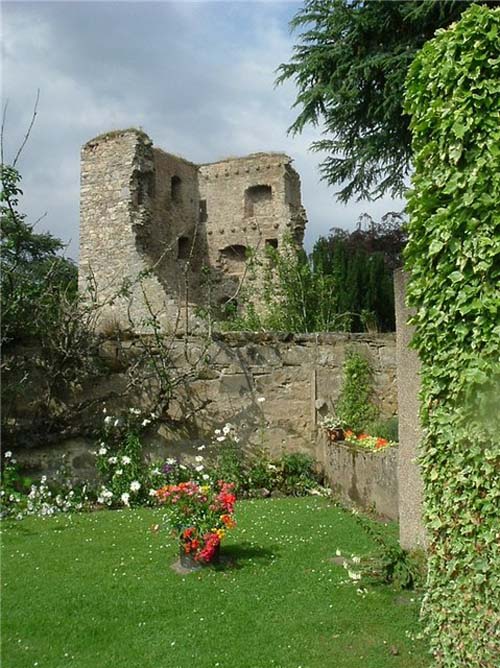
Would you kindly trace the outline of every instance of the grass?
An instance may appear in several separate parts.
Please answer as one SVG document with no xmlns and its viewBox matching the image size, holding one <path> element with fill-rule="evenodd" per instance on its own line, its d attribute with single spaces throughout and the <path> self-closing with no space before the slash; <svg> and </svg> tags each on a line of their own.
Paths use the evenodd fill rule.
<svg viewBox="0 0 500 668">
<path fill-rule="evenodd" d="M 208 569 L 182 576 L 170 569 L 177 556 L 176 544 L 164 533 L 152 533 L 150 527 L 161 519 L 162 510 L 109 511 L 43 519 L 30 518 L 4 528 L 2 551 L 2 664 L 7 668 L 192 668 L 391 668 L 419 668 L 427 665 L 424 646 L 406 635 L 418 633 L 418 598 L 383 587 L 371 587 L 365 596 L 356 592 L 357 584 L 346 580 L 346 570 L 330 561 L 338 548 L 345 554 L 362 554 L 374 548 L 369 538 L 362 533 L 350 514 L 319 498 L 242 501 L 237 508 L 238 528 L 225 540 L 222 551 L 236 562 L 233 568 Z M 398 527 L 391 524 L 385 530 L 394 536 Z"/>
</svg>

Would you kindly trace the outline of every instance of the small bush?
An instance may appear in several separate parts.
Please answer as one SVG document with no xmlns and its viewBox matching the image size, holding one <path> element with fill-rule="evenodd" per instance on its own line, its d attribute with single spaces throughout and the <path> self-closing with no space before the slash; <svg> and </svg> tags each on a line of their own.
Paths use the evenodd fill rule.
<svg viewBox="0 0 500 668">
<path fill-rule="evenodd" d="M 379 413 L 378 407 L 372 403 L 373 391 L 373 369 L 368 359 L 354 350 L 349 350 L 343 366 L 343 382 L 336 408 L 336 415 L 355 432 L 359 432 L 365 430 L 369 424 L 377 420 Z"/>
</svg>

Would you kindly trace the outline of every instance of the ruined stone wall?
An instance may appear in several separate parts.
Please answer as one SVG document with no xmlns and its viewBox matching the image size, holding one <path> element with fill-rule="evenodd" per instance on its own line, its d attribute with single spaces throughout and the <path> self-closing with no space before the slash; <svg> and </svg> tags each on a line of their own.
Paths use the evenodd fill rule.
<svg viewBox="0 0 500 668">
<path fill-rule="evenodd" d="M 162 324 L 167 330 L 175 320 L 180 304 L 207 306 L 208 294 L 203 268 L 209 268 L 214 302 L 222 303 L 234 293 L 244 272 L 247 250 L 252 249 L 262 254 L 267 244 L 279 248 L 285 235 L 290 235 L 301 245 L 306 219 L 300 196 L 300 179 L 286 154 L 261 153 L 200 166 L 153 147 L 150 139 L 143 132 L 132 129 L 107 133 L 88 142 L 82 149 L 80 256 L 80 284 L 83 290 L 89 274 L 93 273 L 101 300 L 109 300 L 125 278 L 132 282 L 130 305 L 127 298 L 117 299 L 104 310 L 104 318 L 128 327 L 130 315 L 134 331 L 148 331 L 140 323 L 150 316 L 149 310 L 162 314 Z"/>
<path fill-rule="evenodd" d="M 232 158 L 215 163 L 200 166 L 200 195 L 204 229 L 206 233 L 209 262 L 213 268 L 217 286 L 216 301 L 223 302 L 235 292 L 239 281 L 244 275 L 247 256 L 250 251 L 257 253 L 257 257 L 263 258 L 267 246 L 280 248 L 286 234 L 301 244 L 306 222 L 305 213 L 300 203 L 300 179 L 291 166 L 291 159 L 283 153 L 259 153 L 243 158 Z"/>
<path fill-rule="evenodd" d="M 153 150 L 149 137 L 135 130 L 107 134 L 90 141 L 82 148 L 81 161 L 80 238 L 80 254 L 79 277 L 81 291 L 85 291 L 89 276 L 95 281 L 99 302 L 110 302 L 103 311 L 101 325 L 106 326 L 115 323 L 128 327 L 128 313 L 136 324 L 149 316 L 145 304 L 145 294 L 152 310 L 166 312 L 166 295 L 155 265 L 156 254 L 148 259 L 148 250 L 152 239 L 159 255 L 167 242 L 165 231 L 155 226 L 153 203 L 155 196 L 155 179 Z M 113 299 L 126 280 L 131 282 L 129 296 Z M 152 272 L 144 276 L 140 284 L 136 280 L 139 274 L 149 268 Z"/>
<path fill-rule="evenodd" d="M 324 443 L 318 425 L 324 415 L 333 410 L 341 388 L 343 363 L 348 348 L 353 347 L 371 360 L 374 371 L 376 399 L 384 417 L 397 414 L 395 340 L 392 334 L 371 335 L 353 334 L 295 335 L 233 333 L 222 335 L 211 341 L 196 337 L 191 338 L 186 349 L 182 337 L 175 342 L 173 356 L 175 366 L 181 370 L 200 359 L 204 362 L 198 367 L 194 378 L 177 389 L 170 413 L 170 421 L 163 421 L 145 435 L 152 456 L 178 456 L 187 457 L 197 454 L 195 447 L 208 442 L 216 429 L 230 421 L 240 432 L 242 446 L 248 449 L 263 446 L 274 454 L 297 451 L 309 453 L 321 462 L 324 457 Z M 95 428 L 95 418 L 89 418 L 92 424 L 81 424 L 81 433 L 74 430 L 72 439 L 62 438 L 49 446 L 21 450 L 15 454 L 33 472 L 55 470 L 63 452 L 67 452 L 77 474 L 83 477 L 91 472 L 92 457 L 88 454 L 96 445 L 85 435 L 90 427 Z M 111 371 L 108 376 L 93 380 L 82 391 L 87 402 L 94 400 L 98 415 L 102 416 L 101 405 L 105 400 L 109 413 L 115 413 L 140 404 L 140 397 L 112 397 L 122 391 L 125 385 L 123 364 L 117 358 L 117 345 L 110 339 L 103 348 L 103 356 Z M 135 344 L 133 338 L 127 343 L 132 351 Z M 82 396 L 74 396 L 73 402 L 81 402 Z"/>
</svg>

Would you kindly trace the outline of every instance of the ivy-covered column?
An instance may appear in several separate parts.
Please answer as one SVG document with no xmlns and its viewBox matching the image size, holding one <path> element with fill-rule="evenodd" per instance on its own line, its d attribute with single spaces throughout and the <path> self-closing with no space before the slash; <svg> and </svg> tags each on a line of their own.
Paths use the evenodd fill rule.
<svg viewBox="0 0 500 668">
<path fill-rule="evenodd" d="M 429 538 L 429 574 L 423 612 L 436 666 L 450 668 L 492 668 L 500 666 L 500 199 L 500 10 L 474 5 L 464 13 L 461 20 L 426 44 L 412 65 L 407 80 L 406 110 L 412 117 L 414 167 L 413 188 L 409 194 L 410 236 L 406 259 L 410 277 L 408 303 L 416 308 L 414 341 L 422 363 L 421 417 L 424 433 L 420 463 L 424 484 L 425 520 Z"/>
</svg>

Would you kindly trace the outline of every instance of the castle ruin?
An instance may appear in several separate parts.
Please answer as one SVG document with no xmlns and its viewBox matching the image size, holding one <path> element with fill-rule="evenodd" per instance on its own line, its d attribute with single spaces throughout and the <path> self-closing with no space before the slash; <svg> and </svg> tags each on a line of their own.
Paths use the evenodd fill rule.
<svg viewBox="0 0 500 668">
<path fill-rule="evenodd" d="M 105 303 L 103 317 L 126 328 L 133 322 L 137 328 L 155 313 L 166 330 L 173 328 L 180 306 L 206 306 L 208 302 L 221 305 L 234 298 L 244 275 L 248 251 L 264 257 L 266 247 L 279 248 L 287 236 L 301 246 L 306 222 L 305 210 L 301 205 L 300 178 L 292 166 L 292 159 L 283 153 L 258 153 L 239 158 L 230 158 L 213 163 L 198 165 L 154 147 L 148 136 L 140 130 L 131 129 L 110 132 L 90 140 L 82 148 L 81 163 L 80 284 L 83 289 L 90 275 L 96 285 L 98 299 Z M 124 285 L 128 287 L 121 297 L 115 297 Z"/>
</svg>

